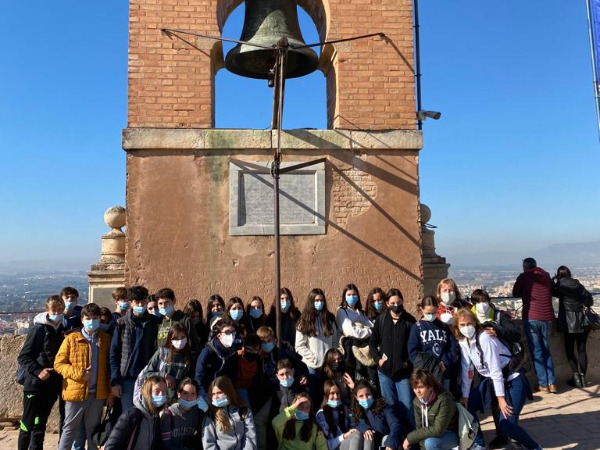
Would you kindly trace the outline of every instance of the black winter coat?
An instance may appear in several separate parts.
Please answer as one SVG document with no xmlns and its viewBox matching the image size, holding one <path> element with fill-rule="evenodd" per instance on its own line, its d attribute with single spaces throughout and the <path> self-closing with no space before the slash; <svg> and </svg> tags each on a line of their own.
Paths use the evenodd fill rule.
<svg viewBox="0 0 600 450">
<path fill-rule="evenodd" d="M 569 278 L 562 278 L 554 283 L 553 288 L 553 295 L 559 298 L 559 307 L 558 318 L 560 330 L 564 332 L 573 333 L 580 333 L 584 332 L 583 322 L 584 318 L 584 307 L 593 305 L 593 297 L 581 284 L 577 279 Z"/>
<path fill-rule="evenodd" d="M 391 316 L 391 312 L 388 310 L 379 315 L 376 320 L 369 343 L 370 353 L 377 365 L 377 369 L 384 374 L 396 381 L 403 377 L 410 376 L 412 369 L 412 365 L 409 356 L 408 347 L 408 343 L 411 327 L 416 323 L 416 319 L 406 311 L 402 312 L 400 317 L 395 325 Z M 382 358 L 385 353 L 387 360 L 380 367 L 378 361 Z"/>
<path fill-rule="evenodd" d="M 44 381 L 38 378 L 39 373 L 45 368 L 53 368 L 55 357 L 63 340 L 63 330 L 62 326 L 57 330 L 50 325 L 36 324 L 29 332 L 22 349 L 18 357 L 18 364 L 25 369 L 26 376 L 24 386 L 24 392 L 34 392 L 49 389 L 62 389 L 62 377 L 53 370 L 49 378 Z"/>
</svg>

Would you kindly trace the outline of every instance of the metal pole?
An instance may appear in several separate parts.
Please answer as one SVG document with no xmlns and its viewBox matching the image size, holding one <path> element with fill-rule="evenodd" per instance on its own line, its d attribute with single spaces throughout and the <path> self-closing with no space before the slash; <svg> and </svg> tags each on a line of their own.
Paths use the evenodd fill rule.
<svg viewBox="0 0 600 450">
<path fill-rule="evenodd" d="M 288 43 L 287 39 L 283 38 L 278 43 L 275 67 L 274 70 L 274 106 L 272 123 L 277 131 L 277 144 L 271 169 L 271 174 L 273 178 L 274 192 L 274 229 L 275 251 L 275 291 L 276 313 L 276 326 L 277 346 L 281 349 L 281 307 L 279 298 L 281 289 L 281 266 L 280 243 L 280 204 L 279 199 L 280 191 L 279 187 L 281 154 L 281 134 L 283 110 L 285 80 L 288 48 Z"/>
<path fill-rule="evenodd" d="M 419 25 L 418 0 L 413 0 L 414 18 L 414 28 L 415 50 L 415 67 L 416 71 L 415 75 L 416 81 L 416 88 L 417 112 L 422 111 L 421 92 L 421 83 L 420 60 L 420 44 Z M 422 119 L 418 117 L 418 130 L 422 130 Z"/>
<path fill-rule="evenodd" d="M 594 91 L 596 106 L 597 120 L 597 124 L 600 140 L 600 93 L 599 91 L 600 87 L 598 83 L 598 74 L 596 68 L 597 68 L 596 63 L 597 65 L 595 50 L 595 39 L 598 39 L 594 32 L 594 16 L 591 7 L 590 0 L 586 0 L 587 11 L 588 17 L 589 31 L 589 35 L 591 54 L 591 59 L 593 68 L 594 84 Z"/>
</svg>

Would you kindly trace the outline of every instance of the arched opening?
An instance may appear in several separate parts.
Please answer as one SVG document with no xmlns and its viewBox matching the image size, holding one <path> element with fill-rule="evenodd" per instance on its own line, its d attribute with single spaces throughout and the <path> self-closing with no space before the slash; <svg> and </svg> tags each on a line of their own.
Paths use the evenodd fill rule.
<svg viewBox="0 0 600 450">
<path fill-rule="evenodd" d="M 215 127 L 220 128 L 238 128 L 267 129 L 271 126 L 273 103 L 273 89 L 268 87 L 267 81 L 247 78 L 236 75 L 223 68 L 216 73 L 215 80 Z M 323 129 L 327 127 L 326 79 L 321 71 L 318 70 L 306 76 L 286 80 L 283 122 L 283 128 L 289 129 L 298 128 L 312 128 Z M 245 9 L 245 3 L 241 3 L 229 16 L 222 30 L 222 36 L 239 40 L 243 25 Z M 321 41 L 315 24 L 303 8 L 298 7 L 298 17 L 303 38 L 308 45 Z M 223 42 L 223 56 L 236 44 Z M 320 47 L 314 47 L 315 52 L 320 56 Z"/>
</svg>

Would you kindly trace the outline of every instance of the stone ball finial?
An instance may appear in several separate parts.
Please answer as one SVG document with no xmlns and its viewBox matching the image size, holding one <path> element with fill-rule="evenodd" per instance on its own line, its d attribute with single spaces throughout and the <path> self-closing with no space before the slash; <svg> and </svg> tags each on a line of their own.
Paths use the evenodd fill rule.
<svg viewBox="0 0 600 450">
<path fill-rule="evenodd" d="M 426 225 L 424 224 L 428 223 L 431 218 L 431 211 L 429 207 L 425 204 L 421 203 L 420 205 L 421 221 L 421 225 Z"/>
<path fill-rule="evenodd" d="M 120 230 L 126 223 L 126 210 L 121 206 L 114 206 L 107 209 L 104 214 L 104 220 L 107 225 L 114 230 Z"/>
</svg>

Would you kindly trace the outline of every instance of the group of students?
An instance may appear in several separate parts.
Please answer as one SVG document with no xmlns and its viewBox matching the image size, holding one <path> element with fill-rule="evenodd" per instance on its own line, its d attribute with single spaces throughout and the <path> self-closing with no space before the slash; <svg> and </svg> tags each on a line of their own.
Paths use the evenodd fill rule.
<svg viewBox="0 0 600 450">
<path fill-rule="evenodd" d="M 247 304 L 235 296 L 226 303 L 218 294 L 208 298 L 205 320 L 199 300 L 189 300 L 182 311 L 176 309 L 175 293 L 167 287 L 150 296 L 146 287 L 118 288 L 113 294 L 115 309 L 114 313 L 93 303 L 77 306 L 78 292 L 70 287 L 46 301 L 46 312 L 37 315 L 17 361 L 25 373 L 22 421 L 18 449 L 43 448 L 46 424 L 52 406 L 60 396 L 61 434 L 58 449 L 96 448 L 101 443 L 105 449 L 173 449 L 196 448 L 228 450 L 271 449 L 355 450 L 360 449 L 451 449 L 459 446 L 457 399 L 474 415 L 490 402 L 497 425 L 497 443 L 513 439 L 529 450 L 541 448 L 518 424 L 519 414 L 530 391 L 522 369 L 513 367 L 509 343 L 521 338 L 509 315 L 494 308 L 486 291 L 476 290 L 471 297 L 472 304 L 462 300 L 455 282 L 445 278 L 438 286 L 437 295 L 421 299 L 419 320 L 403 309 L 404 299 L 400 289 L 371 289 L 363 306 L 358 288 L 353 283 L 344 287 L 336 313 L 330 312 L 324 291 L 312 288 L 301 312 L 296 306 L 293 295 L 286 287 L 280 293 L 281 346 L 276 345 L 274 307 L 268 315 L 261 297 L 256 296 Z M 105 442 L 97 442 L 94 432 L 102 420 L 103 406 L 110 407 L 118 418 Z M 480 429 L 471 449 L 487 448 Z"/>
</svg>

